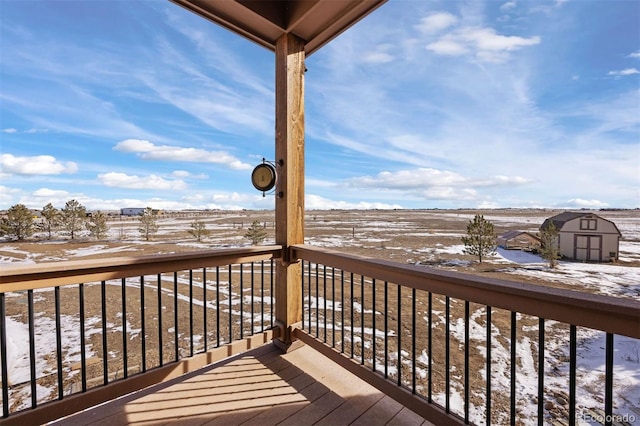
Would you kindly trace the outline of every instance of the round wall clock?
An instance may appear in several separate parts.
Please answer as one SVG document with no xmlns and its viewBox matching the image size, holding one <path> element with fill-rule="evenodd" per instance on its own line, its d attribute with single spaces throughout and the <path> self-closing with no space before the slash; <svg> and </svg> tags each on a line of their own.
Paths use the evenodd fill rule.
<svg viewBox="0 0 640 426">
<path fill-rule="evenodd" d="M 262 163 L 255 167 L 252 173 L 251 178 L 253 186 L 260 191 L 264 192 L 269 191 L 275 186 L 276 180 L 276 173 L 275 168 L 272 164 L 268 163 Z"/>
</svg>

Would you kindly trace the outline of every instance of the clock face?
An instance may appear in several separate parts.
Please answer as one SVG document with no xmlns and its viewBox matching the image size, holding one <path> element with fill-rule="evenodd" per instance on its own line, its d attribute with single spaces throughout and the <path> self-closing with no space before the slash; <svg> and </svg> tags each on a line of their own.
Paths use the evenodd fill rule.
<svg viewBox="0 0 640 426">
<path fill-rule="evenodd" d="M 276 174 L 274 166 L 268 163 L 262 163 L 255 167 L 252 173 L 251 177 L 253 186 L 260 191 L 265 192 L 271 190 L 275 186 L 276 178 Z"/>
</svg>

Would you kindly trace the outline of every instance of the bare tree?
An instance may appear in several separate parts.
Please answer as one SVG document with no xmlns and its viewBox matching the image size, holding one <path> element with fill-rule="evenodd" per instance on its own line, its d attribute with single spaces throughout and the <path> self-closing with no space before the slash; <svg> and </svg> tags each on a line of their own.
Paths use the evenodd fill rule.
<svg viewBox="0 0 640 426">
<path fill-rule="evenodd" d="M 141 224 L 138 230 L 145 238 L 146 241 L 149 241 L 154 234 L 158 231 L 159 227 L 157 224 L 157 215 L 155 211 L 150 207 L 146 207 L 139 219 Z"/>
<path fill-rule="evenodd" d="M 197 242 L 200 242 L 202 238 L 207 237 L 211 232 L 206 227 L 205 223 L 199 220 L 200 219 L 196 219 L 190 224 L 191 228 L 188 232 L 191 235 L 196 238 Z"/>
<path fill-rule="evenodd" d="M 92 214 L 90 218 L 86 223 L 86 227 L 92 236 L 99 240 L 105 237 L 107 233 L 108 229 L 107 222 L 107 217 L 102 211 L 97 211 Z"/>
</svg>

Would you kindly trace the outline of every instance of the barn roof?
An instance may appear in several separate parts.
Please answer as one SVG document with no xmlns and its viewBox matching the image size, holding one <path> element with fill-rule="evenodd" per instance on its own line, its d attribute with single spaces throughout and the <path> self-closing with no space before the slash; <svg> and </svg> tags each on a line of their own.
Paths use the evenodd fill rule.
<svg viewBox="0 0 640 426">
<path fill-rule="evenodd" d="M 550 218 L 546 219 L 540 227 L 541 230 L 544 230 L 548 228 L 552 222 L 557 230 L 559 230 L 568 222 L 581 217 L 587 216 L 591 216 L 611 223 L 617 231 L 620 236 L 621 234 L 615 223 L 600 216 L 591 212 L 564 212 Z"/>
<path fill-rule="evenodd" d="M 284 34 L 290 33 L 304 40 L 307 57 L 381 5 L 387 0 L 237 0 L 170 0 L 193 12 L 274 51 L 276 40 Z"/>
<path fill-rule="evenodd" d="M 498 237 L 505 240 L 509 240 L 518 236 L 522 234 L 526 234 L 529 235 L 534 238 L 539 240 L 540 239 L 536 236 L 528 232 L 524 231 L 515 230 L 511 230 L 506 232 Z"/>
</svg>

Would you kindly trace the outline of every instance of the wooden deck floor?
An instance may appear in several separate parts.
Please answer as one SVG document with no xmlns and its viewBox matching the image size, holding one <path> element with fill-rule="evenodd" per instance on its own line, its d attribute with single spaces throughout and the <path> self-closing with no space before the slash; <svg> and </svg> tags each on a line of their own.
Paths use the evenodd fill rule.
<svg viewBox="0 0 640 426">
<path fill-rule="evenodd" d="M 241 425 L 364 425 L 430 425 L 424 419 L 307 346 L 283 355 L 272 343 L 260 348 L 173 380 L 144 390 L 53 423 L 57 425 Z"/>
</svg>

